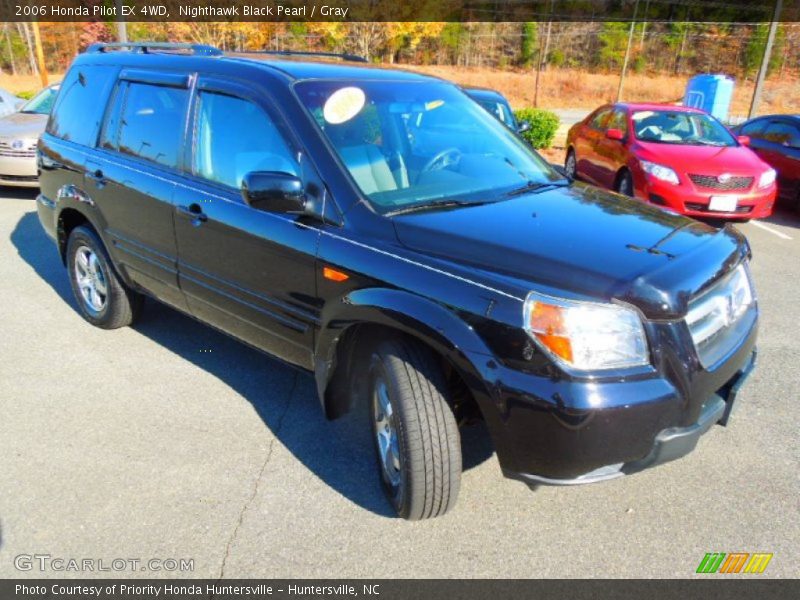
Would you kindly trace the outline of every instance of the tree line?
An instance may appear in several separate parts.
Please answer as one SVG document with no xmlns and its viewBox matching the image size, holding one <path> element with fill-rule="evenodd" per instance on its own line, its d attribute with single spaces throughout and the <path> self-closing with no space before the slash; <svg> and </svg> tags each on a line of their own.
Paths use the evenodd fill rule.
<svg viewBox="0 0 800 600">
<path fill-rule="evenodd" d="M 271 50 L 297 50 L 356 53 L 376 62 L 434 65 L 478 66 L 500 68 L 568 68 L 616 72 L 623 62 L 630 33 L 630 23 L 615 22 L 427 23 L 423 22 L 235 23 L 193 23 L 128 23 L 129 40 L 177 41 L 210 44 L 229 51 Z M 747 23 L 637 22 L 634 26 L 629 65 L 634 72 L 660 74 L 683 74 L 701 72 L 720 72 L 751 79 L 758 70 L 767 38 L 767 24 Z M 62 72 L 76 53 L 95 42 L 115 41 L 117 32 L 115 23 L 96 21 L 81 23 L 41 23 L 40 27 L 48 70 Z M 23 23 L 2 23 L 0 35 L 0 69 L 11 74 L 36 73 L 31 25 Z M 768 75 L 800 74 L 800 24 L 787 22 L 779 24 Z"/>
</svg>

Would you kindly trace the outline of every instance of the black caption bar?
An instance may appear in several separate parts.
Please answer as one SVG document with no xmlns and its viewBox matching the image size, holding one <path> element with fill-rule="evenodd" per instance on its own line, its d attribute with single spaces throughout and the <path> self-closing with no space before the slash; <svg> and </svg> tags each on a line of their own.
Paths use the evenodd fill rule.
<svg viewBox="0 0 800 600">
<path fill-rule="evenodd" d="M 654 600 L 677 598 L 689 600 L 717 597 L 729 600 L 782 600 L 800 595 L 800 580 L 748 579 L 657 580 L 101 580 L 0 580 L 0 597 L 5 600 L 38 599 L 84 600 L 89 598 L 101 600 L 195 600 L 199 598 L 219 600 L 290 598 L 324 598 L 330 600 L 340 600 L 356 598 L 372 598 L 382 600 L 398 600 L 426 598 L 469 599 L 491 599 L 561 598 L 573 600 L 597 600 L 607 598 L 618 600 Z"/>
<path fill-rule="evenodd" d="M 124 20 L 138 22 L 189 21 L 220 22 L 294 22 L 317 21 L 364 22 L 471 22 L 576 21 L 625 21 L 764 22 L 774 20 L 777 0 L 437 0 L 433 1 L 333 0 L 0 0 L 0 21 L 19 21 L 72 22 Z M 788 22 L 800 22 L 800 3 L 796 0 L 780 0 L 781 9 L 777 19 Z"/>
</svg>

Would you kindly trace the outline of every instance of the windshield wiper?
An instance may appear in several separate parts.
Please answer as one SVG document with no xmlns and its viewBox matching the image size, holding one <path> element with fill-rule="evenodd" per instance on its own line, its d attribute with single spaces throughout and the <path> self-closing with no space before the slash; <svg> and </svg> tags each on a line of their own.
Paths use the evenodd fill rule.
<svg viewBox="0 0 800 600">
<path fill-rule="evenodd" d="M 427 210 L 444 208 L 470 206 L 477 206 L 487 204 L 487 201 L 468 201 L 460 200 L 444 199 L 427 203 L 414 205 L 397 209 L 384 214 L 387 216 L 395 216 Z"/>
<path fill-rule="evenodd" d="M 570 184 L 570 180 L 565 178 L 566 179 L 559 180 L 552 182 L 541 182 L 529 181 L 522 187 L 514 189 L 505 194 L 510 197 L 521 195 L 528 193 L 536 193 L 557 187 L 565 187 Z"/>
</svg>

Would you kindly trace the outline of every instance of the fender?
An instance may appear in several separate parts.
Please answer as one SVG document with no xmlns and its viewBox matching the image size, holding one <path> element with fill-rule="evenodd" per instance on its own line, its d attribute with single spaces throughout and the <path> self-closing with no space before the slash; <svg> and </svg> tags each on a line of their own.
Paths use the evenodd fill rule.
<svg viewBox="0 0 800 600">
<path fill-rule="evenodd" d="M 442 305 L 422 297 L 398 289 L 368 288 L 353 291 L 336 301 L 328 302 L 321 313 L 321 325 L 316 344 L 314 373 L 319 397 L 326 414 L 334 417 L 347 411 L 331 410 L 329 389 L 333 375 L 337 368 L 336 361 L 338 345 L 350 327 L 364 324 L 381 325 L 406 333 L 424 343 L 446 358 L 450 363 L 471 386 L 478 385 L 485 387 L 481 376 L 482 364 L 492 360 L 491 351 L 470 325 Z"/>
</svg>

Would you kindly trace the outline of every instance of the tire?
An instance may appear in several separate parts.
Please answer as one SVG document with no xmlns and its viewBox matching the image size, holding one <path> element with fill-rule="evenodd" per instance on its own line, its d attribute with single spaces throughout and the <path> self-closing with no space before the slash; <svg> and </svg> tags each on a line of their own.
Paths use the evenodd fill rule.
<svg viewBox="0 0 800 600">
<path fill-rule="evenodd" d="M 623 170 L 618 177 L 616 187 L 616 191 L 621 194 L 629 197 L 633 197 L 634 193 L 632 177 L 628 170 Z"/>
<path fill-rule="evenodd" d="M 575 153 L 573 149 L 569 149 L 565 161 L 565 171 L 567 176 L 571 179 L 577 179 L 577 162 Z"/>
<path fill-rule="evenodd" d="M 93 229 L 85 226 L 78 226 L 72 231 L 68 239 L 66 252 L 68 273 L 72 290 L 83 318 L 93 325 L 105 329 L 114 329 L 131 325 L 139 315 L 143 302 L 143 296 L 127 287 L 122 281 L 113 267 L 103 244 Z"/>
<path fill-rule="evenodd" d="M 400 517 L 410 520 L 420 520 L 443 515 L 455 505 L 459 489 L 462 464 L 459 433 L 453 413 L 445 395 L 446 381 L 434 356 L 427 348 L 407 338 L 398 337 L 379 343 L 371 355 L 368 401 L 375 451 L 385 493 Z"/>
</svg>

